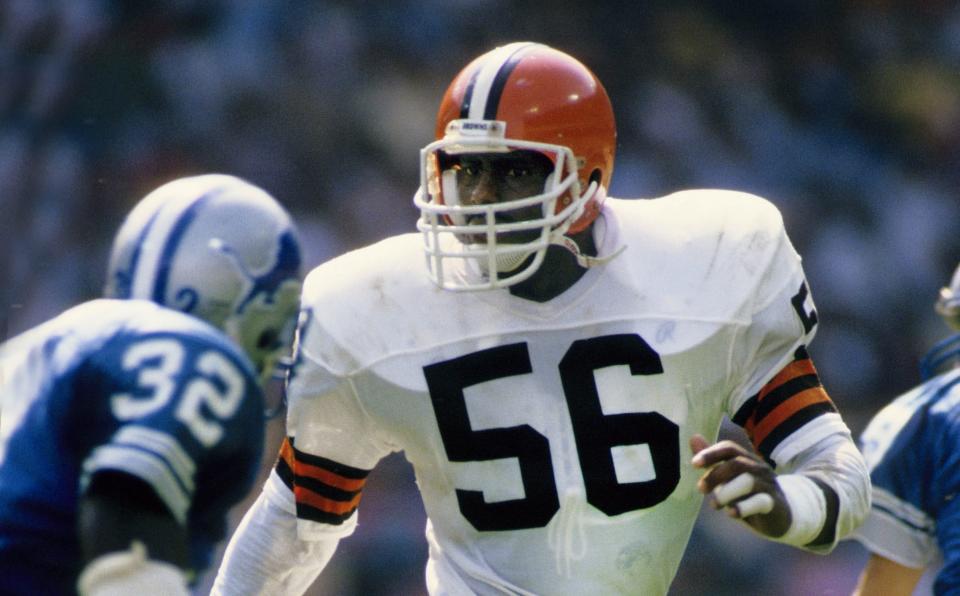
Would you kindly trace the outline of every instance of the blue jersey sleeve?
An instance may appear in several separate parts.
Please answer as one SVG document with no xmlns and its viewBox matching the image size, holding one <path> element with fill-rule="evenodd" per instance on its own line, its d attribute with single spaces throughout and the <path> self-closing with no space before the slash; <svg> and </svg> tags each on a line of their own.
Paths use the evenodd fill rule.
<svg viewBox="0 0 960 596">
<path fill-rule="evenodd" d="M 942 385 L 940 392 L 942 397 L 932 410 L 939 422 L 938 427 L 932 430 L 938 435 L 932 438 L 937 444 L 935 464 L 937 468 L 932 491 L 934 499 L 930 505 L 936 520 L 936 536 L 943 563 L 935 581 L 934 590 L 936 594 L 955 594 L 960 591 L 960 497 L 960 432 L 960 375 Z"/>
<path fill-rule="evenodd" d="M 940 552 L 945 559 L 957 558 L 960 566 L 960 513 L 954 501 L 960 487 L 960 428 L 956 419 L 960 413 L 960 378 L 935 378 L 934 380 L 900 397 L 878 413 L 861 436 L 861 446 L 870 469 L 873 488 L 873 504 L 868 518 L 855 536 L 872 551 L 909 567 L 919 568 L 930 565 Z"/>
<path fill-rule="evenodd" d="M 953 451 L 947 462 L 949 473 L 944 476 L 940 488 L 942 498 L 937 511 L 937 540 L 943 559 L 943 564 L 935 580 L 934 589 L 936 594 L 954 594 L 960 591 L 960 497 L 960 472 L 956 466 L 960 466 L 960 432 L 954 425 L 952 433 L 953 440 L 951 444 Z"/>
</svg>

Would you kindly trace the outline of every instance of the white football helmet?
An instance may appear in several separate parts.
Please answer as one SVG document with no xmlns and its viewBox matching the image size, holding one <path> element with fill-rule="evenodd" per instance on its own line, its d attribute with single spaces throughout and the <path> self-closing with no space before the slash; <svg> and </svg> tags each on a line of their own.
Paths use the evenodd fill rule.
<svg viewBox="0 0 960 596">
<path fill-rule="evenodd" d="M 230 175 L 210 174 L 177 179 L 161 186 L 142 199 L 128 215 L 115 238 L 110 259 L 105 295 L 110 298 L 145 299 L 195 316 L 224 331 L 244 350 L 265 382 L 273 373 L 278 360 L 289 352 L 295 328 L 301 285 L 301 250 L 294 225 L 285 209 L 265 190 Z"/>
<path fill-rule="evenodd" d="M 472 290 L 508 287 L 532 276 L 541 264 L 549 245 L 560 245 L 572 251 L 584 267 L 609 259 L 583 256 L 568 235 L 584 230 L 598 217 L 612 174 L 617 134 L 611 104 L 602 84 L 586 66 L 567 54 L 539 43 L 519 42 L 499 47 L 473 60 L 453 80 L 442 99 L 436 123 L 436 140 L 421 150 L 421 182 L 413 203 L 421 210 L 417 228 L 423 233 L 428 273 L 435 285 L 452 290 Z M 504 153 L 515 151 L 535 151 L 547 157 L 554 167 L 540 194 L 486 205 L 465 205 L 458 199 L 456 170 L 445 165 L 450 157 L 470 153 Z M 541 208 L 540 218 L 508 222 L 507 212 L 537 205 Z M 509 242 L 519 232 L 531 232 L 533 239 Z"/>
<path fill-rule="evenodd" d="M 960 266 L 959 264 L 953 275 L 949 286 L 943 287 L 940 291 L 935 307 L 936 312 L 941 315 L 947 324 L 956 331 L 960 331 Z"/>
<path fill-rule="evenodd" d="M 934 376 L 943 370 L 946 364 L 952 362 L 956 364 L 960 358 L 960 333 L 957 333 L 935 344 L 921 360 L 920 365 L 921 378 L 925 380 Z M 958 265 L 948 286 L 942 288 L 934 305 L 935 310 L 952 330 L 960 332 L 960 264 Z"/>
</svg>

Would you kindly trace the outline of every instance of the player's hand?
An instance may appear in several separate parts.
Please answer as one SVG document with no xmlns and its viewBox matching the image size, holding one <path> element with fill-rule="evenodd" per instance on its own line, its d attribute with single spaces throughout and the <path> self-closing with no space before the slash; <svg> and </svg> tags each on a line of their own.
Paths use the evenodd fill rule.
<svg viewBox="0 0 960 596">
<path fill-rule="evenodd" d="M 726 440 L 711 445 L 699 433 L 690 439 L 690 446 L 694 456 L 691 462 L 693 466 L 705 470 L 698 482 L 698 490 L 709 497 L 713 509 L 722 509 L 731 517 L 742 520 L 762 534 L 775 538 L 784 535 L 790 527 L 791 515 L 788 503 L 776 480 L 776 474 L 768 464 L 735 442 Z"/>
</svg>

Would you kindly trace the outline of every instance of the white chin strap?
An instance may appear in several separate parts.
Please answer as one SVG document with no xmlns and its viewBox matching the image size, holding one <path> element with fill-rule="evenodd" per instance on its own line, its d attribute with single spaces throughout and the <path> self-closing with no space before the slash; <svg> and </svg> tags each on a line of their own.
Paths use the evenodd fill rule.
<svg viewBox="0 0 960 596">
<path fill-rule="evenodd" d="M 576 259 L 579 266 L 586 269 L 605 264 L 611 261 L 618 256 L 626 249 L 626 245 L 622 245 L 615 249 L 611 254 L 602 256 L 592 256 L 584 254 L 574 240 L 567 236 L 559 235 L 550 240 L 549 244 L 561 247 L 569 251 Z M 526 253 L 517 253 L 497 254 L 495 258 L 496 264 L 497 273 L 506 273 L 516 269 L 529 257 L 535 253 L 528 252 Z M 487 274 L 486 260 L 478 259 L 477 263 L 482 273 Z M 472 249 L 481 245 L 468 245 Z"/>
<path fill-rule="evenodd" d="M 608 263 L 618 256 L 626 249 L 626 245 L 622 245 L 615 249 L 611 254 L 603 256 L 591 256 L 583 254 L 578 245 L 568 236 L 562 235 L 551 239 L 550 244 L 563 247 L 574 255 L 579 265 L 584 268 L 589 268 Z"/>
</svg>

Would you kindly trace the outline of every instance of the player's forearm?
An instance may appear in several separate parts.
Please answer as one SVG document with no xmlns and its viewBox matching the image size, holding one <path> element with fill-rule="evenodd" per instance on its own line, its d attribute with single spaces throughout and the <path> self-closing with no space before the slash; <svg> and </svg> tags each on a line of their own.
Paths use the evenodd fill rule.
<svg viewBox="0 0 960 596">
<path fill-rule="evenodd" d="M 312 583 L 329 561 L 336 549 L 339 539 L 333 536 L 329 539 L 304 541 L 298 538 L 296 529 L 297 521 L 292 502 L 286 507 L 279 504 L 268 494 L 269 486 L 260 496 L 244 517 L 229 543 L 215 581 L 211 594 L 219 595 L 274 594 L 302 594 Z"/>
<path fill-rule="evenodd" d="M 838 540 L 847 536 L 863 522 L 870 508 L 870 491 L 869 474 L 862 456 L 848 435 L 837 433 L 828 436 L 798 455 L 791 464 L 792 472 L 811 479 L 819 485 L 825 496 L 824 503 L 828 505 L 824 511 L 821 530 L 809 548 L 818 552 L 830 552 Z M 834 497 L 830 494 L 835 495 L 835 516 L 829 504 Z"/>
</svg>

